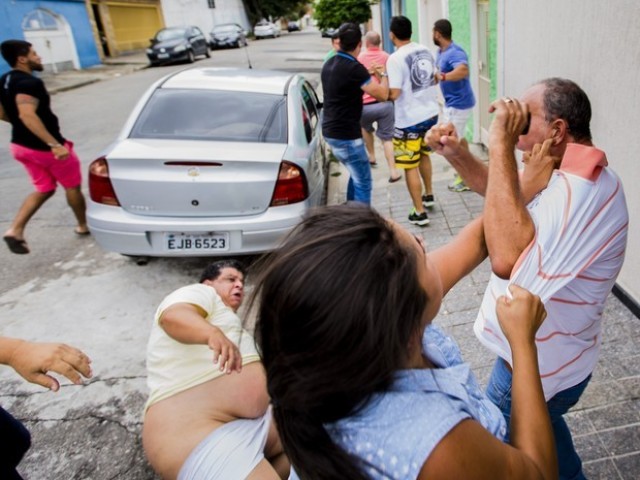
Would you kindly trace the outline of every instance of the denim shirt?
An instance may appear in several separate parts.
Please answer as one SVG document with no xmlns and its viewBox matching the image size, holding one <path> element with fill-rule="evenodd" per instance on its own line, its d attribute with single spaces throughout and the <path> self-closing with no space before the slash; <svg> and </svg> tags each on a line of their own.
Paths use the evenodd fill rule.
<svg viewBox="0 0 640 480">
<path fill-rule="evenodd" d="M 423 340 L 423 352 L 439 369 L 415 369 L 399 371 L 389 391 L 375 395 L 365 408 L 356 415 L 325 426 L 332 440 L 346 451 L 360 458 L 363 470 L 373 479 L 415 479 L 432 451 L 451 429 L 466 418 L 473 418 L 503 442 L 506 434 L 506 423 L 498 408 L 493 405 L 480 388 L 468 364 L 463 363 L 458 345 L 437 327 L 431 325 L 425 329 Z"/>
</svg>

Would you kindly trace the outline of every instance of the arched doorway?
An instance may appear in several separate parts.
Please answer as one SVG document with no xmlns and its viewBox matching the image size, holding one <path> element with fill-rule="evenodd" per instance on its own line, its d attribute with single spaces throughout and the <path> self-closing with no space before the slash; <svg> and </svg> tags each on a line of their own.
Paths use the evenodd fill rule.
<svg viewBox="0 0 640 480">
<path fill-rule="evenodd" d="M 70 26 L 63 17 L 45 9 L 38 8 L 25 15 L 22 25 L 25 40 L 31 43 L 42 59 L 45 70 L 55 73 L 66 70 L 80 69 L 80 64 Z"/>
</svg>

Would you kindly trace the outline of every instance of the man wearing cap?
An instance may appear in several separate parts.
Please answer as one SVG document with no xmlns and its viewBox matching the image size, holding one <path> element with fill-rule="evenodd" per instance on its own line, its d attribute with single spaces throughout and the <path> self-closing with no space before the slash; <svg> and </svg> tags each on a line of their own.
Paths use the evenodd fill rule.
<svg viewBox="0 0 640 480">
<path fill-rule="evenodd" d="M 359 27 L 352 23 L 345 23 L 339 28 L 338 35 L 340 45 L 337 54 L 326 62 L 322 69 L 321 77 L 324 97 L 323 134 L 334 155 L 347 169 L 350 175 L 347 191 L 347 201 L 356 201 L 369 205 L 371 201 L 372 180 L 370 166 L 361 131 L 360 122 L 363 107 L 362 100 L 363 91 L 379 101 L 386 101 L 388 97 L 388 81 L 386 72 L 381 65 L 372 65 L 370 72 L 357 60 L 362 44 L 362 34 Z M 371 74 L 376 76 L 379 82 L 372 82 Z"/>
</svg>

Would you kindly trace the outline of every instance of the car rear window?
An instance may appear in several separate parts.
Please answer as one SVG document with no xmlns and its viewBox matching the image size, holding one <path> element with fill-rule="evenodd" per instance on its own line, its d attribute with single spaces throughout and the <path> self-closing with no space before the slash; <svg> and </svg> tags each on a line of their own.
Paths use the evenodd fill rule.
<svg viewBox="0 0 640 480">
<path fill-rule="evenodd" d="M 232 141 L 263 143 L 287 143 L 287 123 L 286 98 L 281 95 L 211 90 L 157 89 L 143 109 L 132 130 L 131 138 L 183 139 L 194 140 Z"/>
</svg>

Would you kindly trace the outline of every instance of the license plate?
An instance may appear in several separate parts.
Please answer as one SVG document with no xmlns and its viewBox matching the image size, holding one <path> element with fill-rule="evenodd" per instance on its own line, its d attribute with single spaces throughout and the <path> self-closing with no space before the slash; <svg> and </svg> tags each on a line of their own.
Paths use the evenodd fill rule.
<svg viewBox="0 0 640 480">
<path fill-rule="evenodd" d="M 165 59 L 169 58 L 170 55 L 167 53 L 160 53 L 156 56 L 160 59 Z"/>
<path fill-rule="evenodd" d="M 201 234 L 177 233 L 165 233 L 165 246 L 168 251 L 187 251 L 191 252 L 222 251 L 229 249 L 229 233 L 219 233 L 213 232 Z"/>
</svg>

